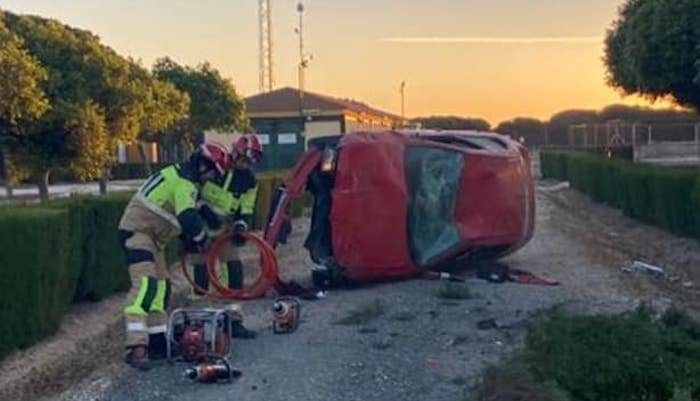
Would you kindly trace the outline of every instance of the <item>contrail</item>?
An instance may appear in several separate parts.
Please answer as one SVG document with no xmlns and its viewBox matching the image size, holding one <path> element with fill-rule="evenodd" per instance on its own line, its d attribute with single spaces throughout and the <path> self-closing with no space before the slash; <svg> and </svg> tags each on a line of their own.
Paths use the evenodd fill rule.
<svg viewBox="0 0 700 401">
<path fill-rule="evenodd" d="M 582 36 L 578 37 L 401 37 L 383 38 L 381 41 L 397 43 L 426 44 L 458 44 L 462 43 L 469 44 L 535 44 L 558 43 L 574 44 L 577 43 L 602 43 L 604 39 L 602 36 Z"/>
</svg>

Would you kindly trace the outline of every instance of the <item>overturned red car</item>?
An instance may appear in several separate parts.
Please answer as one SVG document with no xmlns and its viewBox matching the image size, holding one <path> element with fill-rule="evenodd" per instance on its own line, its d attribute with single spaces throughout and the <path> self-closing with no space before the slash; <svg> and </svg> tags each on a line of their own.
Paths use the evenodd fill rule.
<svg viewBox="0 0 700 401">
<path fill-rule="evenodd" d="M 427 269 L 441 269 L 474 260 L 499 258 L 521 248 L 533 235 L 535 208 L 534 184 L 527 150 L 519 143 L 498 134 L 469 131 L 391 131 L 379 133 L 356 133 L 310 140 L 308 151 L 300 158 L 284 185 L 278 189 L 271 206 L 264 239 L 273 246 L 284 242 L 291 227 L 287 210 L 291 200 L 300 196 L 308 189 L 314 196 L 310 231 L 304 244 L 314 262 L 331 268 L 334 276 L 350 282 L 361 282 L 412 277 Z"/>
</svg>

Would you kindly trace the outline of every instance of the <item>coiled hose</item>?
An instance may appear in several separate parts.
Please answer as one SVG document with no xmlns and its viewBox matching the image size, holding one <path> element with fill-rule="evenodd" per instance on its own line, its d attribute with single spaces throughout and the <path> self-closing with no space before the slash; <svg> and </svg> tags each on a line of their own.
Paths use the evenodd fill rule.
<svg viewBox="0 0 700 401">
<path fill-rule="evenodd" d="M 217 239 L 211 246 L 206 254 L 206 259 L 207 273 L 209 277 L 209 281 L 216 290 L 221 298 L 240 300 L 248 300 L 262 297 L 278 282 L 278 268 L 277 259 L 274 251 L 270 245 L 259 236 L 253 233 L 248 232 L 237 234 L 241 236 L 258 248 L 260 255 L 261 272 L 257 279 L 249 286 L 239 289 L 233 289 L 229 288 L 220 281 L 217 273 L 217 267 L 219 262 L 218 257 L 221 253 L 224 247 L 232 241 L 234 234 L 231 232 L 226 232 Z M 187 270 L 184 256 L 181 261 L 183 273 L 188 282 L 197 290 L 203 293 L 208 292 L 194 282 Z"/>
</svg>

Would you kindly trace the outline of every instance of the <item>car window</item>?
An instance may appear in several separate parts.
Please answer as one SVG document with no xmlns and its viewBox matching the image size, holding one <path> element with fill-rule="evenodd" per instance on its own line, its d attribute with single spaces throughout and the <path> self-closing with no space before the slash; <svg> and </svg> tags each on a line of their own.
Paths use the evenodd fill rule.
<svg viewBox="0 0 700 401">
<path fill-rule="evenodd" d="M 406 149 L 405 164 L 409 196 L 408 215 L 409 239 L 410 247 L 414 261 L 421 266 L 429 263 L 434 258 L 458 244 L 460 240 L 454 217 L 454 210 L 458 194 L 460 178 L 464 162 L 463 153 L 431 147 L 411 146 Z"/>
</svg>

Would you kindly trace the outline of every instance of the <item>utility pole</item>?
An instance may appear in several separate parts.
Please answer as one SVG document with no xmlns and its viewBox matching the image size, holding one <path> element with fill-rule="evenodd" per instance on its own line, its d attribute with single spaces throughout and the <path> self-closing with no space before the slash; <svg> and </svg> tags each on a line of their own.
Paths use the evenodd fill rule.
<svg viewBox="0 0 700 401">
<path fill-rule="evenodd" d="M 272 91 L 274 85 L 273 70 L 273 65 L 272 20 L 271 0 L 259 0 L 259 8 L 258 12 L 259 20 L 259 88 L 260 92 Z"/>
<path fill-rule="evenodd" d="M 406 82 L 402 80 L 400 89 L 401 97 L 401 111 L 402 125 L 404 124 L 405 118 L 405 90 Z"/>
<path fill-rule="evenodd" d="M 299 36 L 299 64 L 298 68 L 299 104 L 299 113 L 303 118 L 304 114 L 304 71 L 308 65 L 308 61 L 304 53 L 304 5 L 300 1 L 297 5 L 297 11 L 299 14 L 299 26 L 294 30 Z"/>
</svg>

